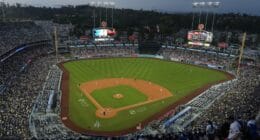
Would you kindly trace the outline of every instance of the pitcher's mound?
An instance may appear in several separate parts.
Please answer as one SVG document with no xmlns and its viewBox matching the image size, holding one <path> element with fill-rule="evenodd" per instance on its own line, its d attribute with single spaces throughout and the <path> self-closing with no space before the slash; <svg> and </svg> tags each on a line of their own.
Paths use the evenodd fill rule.
<svg viewBox="0 0 260 140">
<path fill-rule="evenodd" d="M 122 94 L 115 94 L 114 93 L 113 98 L 120 99 L 124 97 Z"/>
</svg>

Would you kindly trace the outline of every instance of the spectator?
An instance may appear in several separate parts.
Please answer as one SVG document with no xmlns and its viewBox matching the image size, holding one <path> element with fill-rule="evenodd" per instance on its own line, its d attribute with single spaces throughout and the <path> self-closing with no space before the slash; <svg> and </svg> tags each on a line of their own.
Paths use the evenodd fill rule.
<svg viewBox="0 0 260 140">
<path fill-rule="evenodd" d="M 232 123 L 231 122 L 229 132 L 228 139 L 231 140 L 239 140 L 240 139 L 241 131 L 240 133 L 241 126 L 237 120 L 236 121 L 232 115 L 230 118 L 229 118 Z"/>
<path fill-rule="evenodd" d="M 255 118 L 254 117 L 250 117 L 252 118 L 247 122 L 247 135 L 249 140 L 257 140 L 259 137 L 257 131 L 258 130 Z"/>
<path fill-rule="evenodd" d="M 223 123 L 220 129 L 221 130 L 220 133 L 219 137 L 222 139 L 224 139 L 228 137 L 229 131 L 229 127 L 231 123 L 229 119 L 227 117 L 224 123 Z"/>
<path fill-rule="evenodd" d="M 214 140 L 216 131 L 216 125 L 215 127 L 211 121 L 208 121 L 207 123 L 206 130 L 206 134 L 209 140 Z"/>
</svg>

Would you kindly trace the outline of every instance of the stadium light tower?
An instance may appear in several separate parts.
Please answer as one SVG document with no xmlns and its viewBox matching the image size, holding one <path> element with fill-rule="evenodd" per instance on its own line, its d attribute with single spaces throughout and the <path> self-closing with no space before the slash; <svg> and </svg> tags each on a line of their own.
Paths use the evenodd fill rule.
<svg viewBox="0 0 260 140">
<path fill-rule="evenodd" d="M 206 15 L 205 28 L 207 28 L 208 20 L 208 15 L 209 9 L 211 9 L 218 8 L 220 4 L 220 2 L 211 2 L 203 1 L 201 2 L 194 2 L 193 1 L 192 6 L 194 9 L 198 9 L 199 11 L 199 17 L 198 21 L 199 23 L 197 24 L 201 24 L 201 18 L 202 10 L 205 11 L 206 9 Z M 215 19 L 215 12 L 213 12 L 212 30 L 213 32 L 213 28 Z M 194 26 L 195 15 L 193 12 L 192 25 L 192 30 Z"/>
<path fill-rule="evenodd" d="M 105 21 L 108 22 L 108 10 L 111 8 L 112 11 L 110 12 L 112 13 L 111 16 L 112 20 L 111 18 L 111 26 L 113 27 L 114 14 L 113 16 L 115 6 L 115 2 L 111 1 L 96 1 L 98 2 L 92 1 L 89 5 L 91 6 L 98 7 L 100 8 L 99 13 L 99 21 L 101 24 L 102 20 L 102 8 L 105 8 Z M 94 26 L 95 28 L 96 20 L 95 22 L 96 18 L 96 12 L 94 7 L 93 14 Z"/>
<path fill-rule="evenodd" d="M 2 18 L 3 22 L 5 22 L 5 12 L 4 8 L 5 4 L 4 0 L 1 2 Z"/>
<path fill-rule="evenodd" d="M 213 20 L 212 18 L 213 22 L 212 20 L 211 32 L 215 31 L 214 30 L 214 26 L 215 18 L 216 13 L 214 12 L 213 12 Z M 212 2 L 212 7 L 215 8 L 219 8 L 220 4 L 220 2 Z"/>
<path fill-rule="evenodd" d="M 111 20 L 112 27 L 113 29 L 114 23 L 114 14 L 115 2 L 110 2 L 110 6 L 112 7 L 110 7 L 112 11 Z"/>
<path fill-rule="evenodd" d="M 95 9 L 96 5 L 97 7 L 96 2 L 92 1 L 89 5 L 94 7 L 93 10 L 93 26 L 95 29 L 96 25 L 96 7 Z"/>
<path fill-rule="evenodd" d="M 58 39 L 57 32 L 57 28 L 55 25 L 54 30 L 54 44 L 55 48 L 56 60 L 58 63 Z"/>
<path fill-rule="evenodd" d="M 106 23 L 108 20 L 108 14 L 107 11 L 108 13 L 108 8 L 109 4 L 106 0 L 104 3 L 104 6 L 106 10 Z"/>
</svg>

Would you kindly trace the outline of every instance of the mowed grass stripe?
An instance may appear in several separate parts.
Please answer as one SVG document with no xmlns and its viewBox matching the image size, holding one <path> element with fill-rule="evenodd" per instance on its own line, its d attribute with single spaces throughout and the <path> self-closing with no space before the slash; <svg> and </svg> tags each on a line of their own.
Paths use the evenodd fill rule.
<svg viewBox="0 0 260 140">
<path fill-rule="evenodd" d="M 144 77 L 142 78 L 146 79 L 146 77 L 150 77 L 151 71 L 151 69 L 152 67 L 150 62 L 146 62 L 146 63 L 140 65 L 140 73 L 141 73 L 140 77 Z"/>
</svg>

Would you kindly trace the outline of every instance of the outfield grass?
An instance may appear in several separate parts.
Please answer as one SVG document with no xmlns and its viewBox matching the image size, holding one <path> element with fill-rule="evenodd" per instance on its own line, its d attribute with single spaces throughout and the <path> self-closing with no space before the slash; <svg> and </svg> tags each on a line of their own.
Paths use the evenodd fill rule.
<svg viewBox="0 0 260 140">
<path fill-rule="evenodd" d="M 107 107 L 118 108 L 143 102 L 147 100 L 147 96 L 141 92 L 136 89 L 129 86 L 124 85 L 120 85 L 120 86 L 111 87 L 107 88 L 99 89 L 92 92 L 91 95 L 101 106 L 107 108 Z M 124 97 L 120 99 L 117 99 L 112 96 L 115 94 L 122 94 Z"/>
<path fill-rule="evenodd" d="M 166 61 L 146 58 L 113 58 L 109 59 L 83 60 L 68 62 L 63 65 L 70 73 L 70 82 L 69 86 L 70 91 L 69 104 L 69 117 L 78 126 L 89 130 L 104 131 L 118 131 L 132 127 L 159 111 L 194 91 L 199 88 L 208 84 L 227 79 L 226 75 L 224 73 L 217 71 L 189 65 Z M 120 112 L 116 117 L 109 119 L 101 119 L 96 117 L 95 114 L 96 108 L 86 97 L 82 96 L 82 93 L 78 87 L 78 83 L 83 83 L 94 80 L 109 78 L 121 78 L 119 77 L 131 78 L 135 78 L 150 81 L 166 88 L 174 94 L 174 96 L 161 101 L 156 102 L 133 109 L 136 115 L 131 115 L 128 110 Z M 96 97 L 99 102 L 103 100 L 106 102 L 103 95 L 102 96 Z M 82 106 L 82 103 L 78 100 L 83 100 L 89 107 Z M 93 127 L 96 122 L 100 122 L 100 127 Z"/>
</svg>

